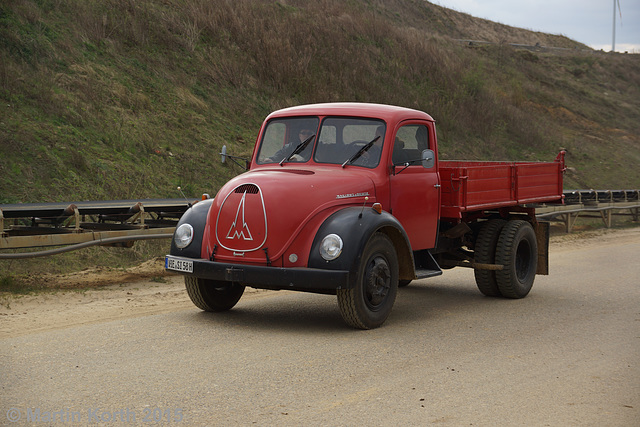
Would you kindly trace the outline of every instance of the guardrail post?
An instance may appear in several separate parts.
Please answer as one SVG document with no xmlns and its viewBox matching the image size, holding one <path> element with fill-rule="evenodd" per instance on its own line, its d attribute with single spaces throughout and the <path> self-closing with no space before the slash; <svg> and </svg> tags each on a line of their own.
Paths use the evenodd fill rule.
<svg viewBox="0 0 640 427">
<path fill-rule="evenodd" d="M 82 231 L 80 227 L 80 216 L 78 207 L 74 205 L 70 205 L 73 207 L 74 213 L 74 218 L 75 224 L 74 233 L 81 233 Z"/>
<path fill-rule="evenodd" d="M 135 205 L 130 208 L 130 212 L 135 212 L 135 214 L 129 218 L 128 222 L 132 224 L 134 224 L 140 217 L 140 226 L 141 228 L 145 228 L 145 215 L 146 215 L 145 211 L 144 206 L 141 202 L 137 202 Z"/>
<path fill-rule="evenodd" d="M 574 214 L 570 213 L 563 214 L 562 213 L 561 218 L 563 218 L 563 222 L 565 223 L 566 234 L 571 233 L 573 227 L 579 215 L 579 211 Z"/>
<path fill-rule="evenodd" d="M 612 220 L 612 212 L 611 208 L 606 210 L 599 211 L 601 212 L 601 216 L 606 227 L 607 228 L 611 228 Z"/>
<path fill-rule="evenodd" d="M 5 236 L 4 227 L 4 218 L 3 213 L 1 208 L 0 210 L 0 237 L 1 237 Z"/>
</svg>

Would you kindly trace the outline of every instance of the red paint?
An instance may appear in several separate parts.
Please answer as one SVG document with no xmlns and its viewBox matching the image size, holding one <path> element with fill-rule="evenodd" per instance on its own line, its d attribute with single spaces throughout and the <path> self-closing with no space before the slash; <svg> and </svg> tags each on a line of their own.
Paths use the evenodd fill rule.
<svg viewBox="0 0 640 427">
<path fill-rule="evenodd" d="M 470 213 L 492 208 L 515 206 L 525 203 L 561 201 L 564 162 L 562 157 L 551 163 L 506 162 L 439 161 L 434 120 L 424 112 L 405 108 L 373 104 L 337 103 L 300 106 L 276 111 L 267 117 L 258 136 L 249 171 L 231 180 L 217 193 L 208 218 L 202 248 L 202 258 L 208 258 L 215 245 L 216 260 L 262 265 L 269 261 L 278 266 L 305 266 L 311 244 L 319 227 L 329 215 L 348 206 L 370 206 L 380 202 L 383 210 L 392 213 L 400 222 L 408 235 L 413 251 L 435 247 L 439 219 L 456 222 Z M 302 161 L 293 160 L 279 165 L 280 158 L 266 163 L 267 158 L 283 147 L 298 145 L 303 128 L 317 135 L 301 153 Z M 358 162 L 342 167 L 343 157 L 331 153 L 349 153 L 373 139 L 380 125 L 385 131 L 382 148 L 372 147 Z M 434 167 L 425 169 L 419 161 L 402 170 L 404 166 L 393 166 L 395 158 L 418 159 L 426 147 L 435 153 Z M 294 263 L 289 260 L 292 252 L 298 257 Z M 365 160 L 373 162 L 365 167 Z"/>
</svg>

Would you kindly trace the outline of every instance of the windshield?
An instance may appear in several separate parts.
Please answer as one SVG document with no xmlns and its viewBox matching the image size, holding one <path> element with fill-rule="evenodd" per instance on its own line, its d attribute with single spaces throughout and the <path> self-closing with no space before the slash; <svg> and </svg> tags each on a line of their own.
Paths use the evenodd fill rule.
<svg viewBox="0 0 640 427">
<path fill-rule="evenodd" d="M 383 120 L 341 117 L 326 117 L 318 130 L 318 117 L 292 118 L 276 119 L 268 123 L 264 133 L 257 159 L 259 164 L 280 163 L 284 158 L 287 162 L 308 162 L 312 157 L 314 162 L 373 168 L 379 164 L 383 146 L 386 128 Z M 291 156 L 298 146 L 314 134 L 316 135 L 306 147 L 298 153 Z"/>
<path fill-rule="evenodd" d="M 272 120 L 268 123 L 264 133 L 257 159 L 259 164 L 275 163 L 279 163 L 286 159 L 289 162 L 305 162 L 310 159 L 314 143 L 313 139 L 298 153 L 292 155 L 298 146 L 317 133 L 319 119 L 316 117 L 298 117 Z"/>
<path fill-rule="evenodd" d="M 379 164 L 385 132 L 385 124 L 382 120 L 347 118 L 335 118 L 329 117 L 324 120 L 322 126 L 314 156 L 315 162 L 337 164 L 348 164 L 373 168 Z M 353 157 L 363 149 L 359 156 Z"/>
</svg>

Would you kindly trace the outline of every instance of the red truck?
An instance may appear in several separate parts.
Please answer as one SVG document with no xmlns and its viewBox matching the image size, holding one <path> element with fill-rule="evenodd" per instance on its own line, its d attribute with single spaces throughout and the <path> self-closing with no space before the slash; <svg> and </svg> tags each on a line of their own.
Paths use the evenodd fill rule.
<svg viewBox="0 0 640 427">
<path fill-rule="evenodd" d="M 548 274 L 548 224 L 536 221 L 532 203 L 563 203 L 564 152 L 553 162 L 491 162 L 439 160 L 434 119 L 424 112 L 395 106 L 358 103 L 330 103 L 292 107 L 273 112 L 263 121 L 247 171 L 226 183 L 213 198 L 196 203 L 180 218 L 164 268 L 185 275 L 186 290 L 195 305 L 205 311 L 228 311 L 238 302 L 246 286 L 277 290 L 284 289 L 336 295 L 344 321 L 355 328 L 368 329 L 381 326 L 390 314 L 398 289 L 414 280 L 440 275 L 444 269 L 460 266 L 473 268 L 477 285 L 482 294 L 493 297 L 522 298 L 529 293 L 536 274 Z"/>
</svg>

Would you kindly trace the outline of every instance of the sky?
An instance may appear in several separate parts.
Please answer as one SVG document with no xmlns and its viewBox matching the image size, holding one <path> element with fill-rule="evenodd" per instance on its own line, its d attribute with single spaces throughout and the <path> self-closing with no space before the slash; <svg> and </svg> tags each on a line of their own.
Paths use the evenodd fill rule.
<svg viewBox="0 0 640 427">
<path fill-rule="evenodd" d="M 608 52 L 612 50 L 614 0 L 429 0 L 433 3 L 478 17 L 516 27 L 553 34 L 561 34 L 598 50 L 602 49 Z M 619 52 L 640 53 L 640 0 L 616 0 L 615 51 Z"/>
</svg>

